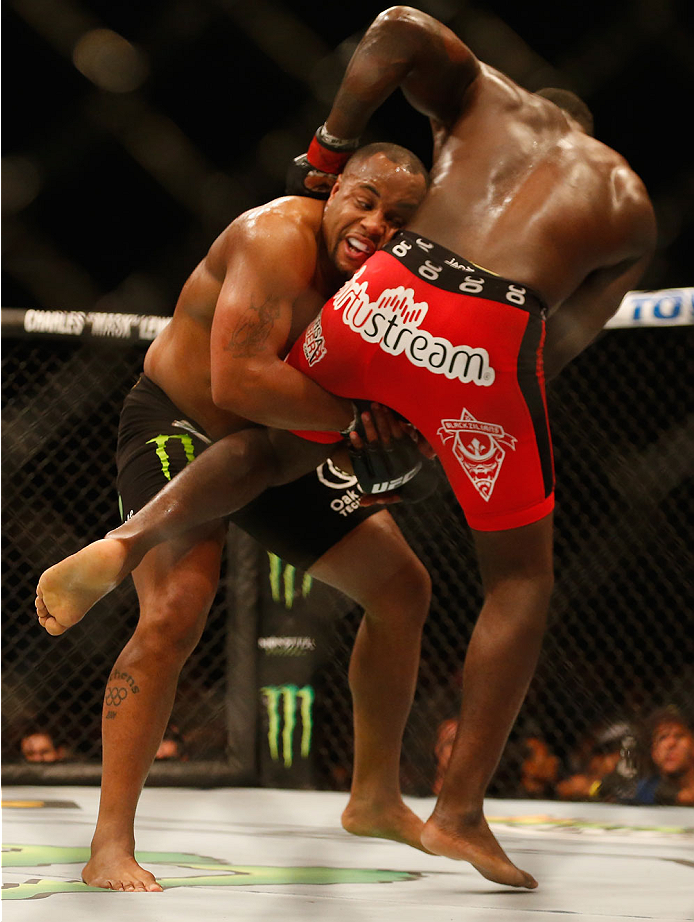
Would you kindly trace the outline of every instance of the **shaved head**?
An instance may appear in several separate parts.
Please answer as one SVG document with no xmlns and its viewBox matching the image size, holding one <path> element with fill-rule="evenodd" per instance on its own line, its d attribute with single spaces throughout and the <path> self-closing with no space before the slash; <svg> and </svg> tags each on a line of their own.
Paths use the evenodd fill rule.
<svg viewBox="0 0 694 922">
<path fill-rule="evenodd" d="M 428 171 L 420 159 L 408 149 L 394 143 L 378 142 L 361 147 L 351 156 L 344 169 L 344 174 L 348 175 L 362 165 L 365 161 L 378 154 L 382 154 L 395 165 L 414 175 L 423 175 L 428 189 L 430 181 Z"/>
</svg>

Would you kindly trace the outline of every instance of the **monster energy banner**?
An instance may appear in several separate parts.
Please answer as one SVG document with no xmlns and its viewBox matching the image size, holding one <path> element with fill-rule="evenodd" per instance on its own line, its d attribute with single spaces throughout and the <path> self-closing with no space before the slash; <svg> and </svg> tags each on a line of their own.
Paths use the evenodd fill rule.
<svg viewBox="0 0 694 922">
<path fill-rule="evenodd" d="M 259 769 L 261 785 L 272 787 L 293 788 L 310 788 L 315 786 L 312 765 L 312 752 L 314 728 L 314 690 L 312 681 L 319 659 L 319 627 L 311 605 L 313 585 L 311 577 L 297 570 L 273 554 L 267 554 L 264 583 L 261 599 L 260 630 L 258 640 L 259 726 Z"/>
</svg>

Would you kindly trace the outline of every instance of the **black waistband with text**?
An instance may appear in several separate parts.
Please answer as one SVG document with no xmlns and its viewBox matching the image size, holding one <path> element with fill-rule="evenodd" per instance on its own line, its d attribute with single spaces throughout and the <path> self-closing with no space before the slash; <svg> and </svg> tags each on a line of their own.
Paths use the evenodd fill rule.
<svg viewBox="0 0 694 922">
<path fill-rule="evenodd" d="M 436 243 L 411 231 L 400 231 L 382 249 L 396 258 L 411 272 L 433 285 L 448 292 L 486 299 L 508 304 L 545 319 L 547 311 L 542 300 L 532 289 L 496 275 L 480 267 Z"/>
</svg>

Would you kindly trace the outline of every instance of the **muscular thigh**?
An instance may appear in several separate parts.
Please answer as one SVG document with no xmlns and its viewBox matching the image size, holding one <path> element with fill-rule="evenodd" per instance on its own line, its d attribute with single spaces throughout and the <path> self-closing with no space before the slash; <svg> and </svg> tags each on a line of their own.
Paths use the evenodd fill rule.
<svg viewBox="0 0 694 922">
<path fill-rule="evenodd" d="M 377 513 L 375 508 L 365 509 L 359 505 L 360 492 L 355 477 L 341 471 L 328 459 L 311 472 L 288 484 L 268 489 L 256 499 L 230 517 L 233 522 L 253 537 L 266 549 L 299 569 L 308 570 L 328 551 Z"/>
<path fill-rule="evenodd" d="M 177 540 L 163 542 L 149 551 L 132 574 L 140 605 L 140 629 L 155 628 L 174 640 L 193 631 L 201 631 L 218 587 L 221 559 L 226 533 L 226 525 L 218 521 L 191 530 Z"/>
<path fill-rule="evenodd" d="M 310 569 L 311 575 L 346 594 L 365 608 L 372 608 L 388 586 L 389 595 L 393 586 L 403 595 L 417 594 L 423 586 L 425 592 L 429 582 L 425 569 L 408 544 L 395 521 L 387 510 L 382 509 L 368 519 L 362 522 L 339 542 L 327 551 Z"/>
</svg>

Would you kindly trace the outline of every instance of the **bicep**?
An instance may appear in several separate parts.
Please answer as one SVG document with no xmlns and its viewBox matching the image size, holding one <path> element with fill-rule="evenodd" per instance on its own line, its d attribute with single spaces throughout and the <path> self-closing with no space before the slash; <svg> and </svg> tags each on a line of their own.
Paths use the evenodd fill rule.
<svg viewBox="0 0 694 922">
<path fill-rule="evenodd" d="M 211 375 L 213 394 L 228 389 L 230 382 L 240 382 L 269 363 L 278 361 L 284 350 L 291 327 L 294 300 L 302 283 L 283 262 L 281 271 L 276 260 L 262 258 L 246 251 L 230 261 L 215 309 L 210 343 Z"/>
<path fill-rule="evenodd" d="M 286 341 L 291 323 L 291 302 L 271 287 L 246 273 L 243 278 L 234 277 L 225 282 L 216 306 L 212 332 L 213 361 L 224 358 L 228 361 L 256 359 L 265 356 L 278 356 Z"/>
</svg>

